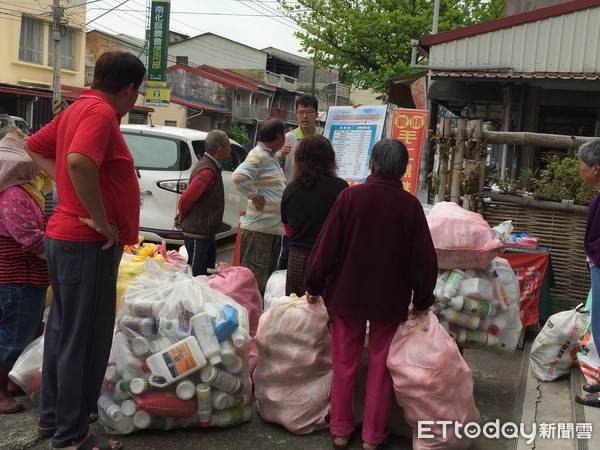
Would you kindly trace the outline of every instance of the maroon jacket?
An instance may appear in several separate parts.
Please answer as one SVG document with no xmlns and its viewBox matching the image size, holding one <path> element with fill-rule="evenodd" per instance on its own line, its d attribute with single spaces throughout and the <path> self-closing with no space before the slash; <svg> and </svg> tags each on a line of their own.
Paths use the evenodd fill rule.
<svg viewBox="0 0 600 450">
<path fill-rule="evenodd" d="M 328 309 L 338 315 L 358 319 L 388 322 L 401 322 L 406 320 L 412 293 L 415 307 L 420 310 L 425 310 L 434 303 L 433 292 L 437 275 L 437 258 L 423 210 L 417 198 L 404 190 L 401 182 L 391 176 L 371 174 L 367 179 L 366 183 L 346 189 L 340 194 L 330 213 L 316 242 L 308 262 L 305 279 L 309 294 L 317 295 L 323 292 L 327 275 L 333 274 L 330 298 L 325 299 Z"/>
</svg>

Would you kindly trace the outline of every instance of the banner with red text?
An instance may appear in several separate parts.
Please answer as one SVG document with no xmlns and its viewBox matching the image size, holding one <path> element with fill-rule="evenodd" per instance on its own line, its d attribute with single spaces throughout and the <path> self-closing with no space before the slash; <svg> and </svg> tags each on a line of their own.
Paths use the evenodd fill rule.
<svg viewBox="0 0 600 450">
<path fill-rule="evenodd" d="M 391 133 L 390 137 L 402 141 L 408 149 L 409 159 L 406 172 L 402 179 L 405 189 L 415 195 L 417 192 L 422 150 L 426 135 L 428 119 L 428 111 L 424 110 L 402 109 L 394 109 L 393 113 L 392 122 Z"/>
<path fill-rule="evenodd" d="M 521 303 L 520 307 L 522 324 L 526 326 L 539 323 L 539 304 L 542 285 L 549 259 L 549 255 L 544 252 L 535 252 L 533 253 L 505 253 L 500 256 L 507 260 L 515 273 L 519 282 Z"/>
</svg>

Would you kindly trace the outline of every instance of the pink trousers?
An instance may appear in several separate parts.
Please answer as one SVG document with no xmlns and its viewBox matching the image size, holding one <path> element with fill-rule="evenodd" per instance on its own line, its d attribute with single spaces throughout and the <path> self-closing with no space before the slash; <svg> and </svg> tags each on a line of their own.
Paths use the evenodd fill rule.
<svg viewBox="0 0 600 450">
<path fill-rule="evenodd" d="M 366 327 L 366 320 L 360 320 L 343 317 L 333 314 L 330 332 L 331 332 L 332 374 L 330 431 L 335 436 L 347 436 L 355 430 L 355 420 L 352 409 L 353 390 L 365 339 Z M 366 389 L 366 396 L 362 432 L 362 441 L 371 444 L 378 444 L 384 441 L 387 436 L 386 428 L 390 413 L 393 388 L 391 376 L 386 365 L 387 356 L 391 342 L 399 324 L 394 322 L 370 322 L 369 337 L 369 362 Z"/>
</svg>

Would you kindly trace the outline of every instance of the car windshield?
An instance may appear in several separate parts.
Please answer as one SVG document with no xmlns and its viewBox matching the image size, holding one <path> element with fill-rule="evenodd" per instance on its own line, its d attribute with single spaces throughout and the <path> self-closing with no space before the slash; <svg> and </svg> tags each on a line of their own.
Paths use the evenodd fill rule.
<svg viewBox="0 0 600 450">
<path fill-rule="evenodd" d="M 134 159 L 135 166 L 142 169 L 167 170 L 184 170 L 188 168 L 183 165 L 189 165 L 189 158 L 182 157 L 180 149 L 187 149 L 187 145 L 179 140 L 159 137 L 159 136 L 122 133 Z M 188 155 L 190 150 L 187 150 Z"/>
</svg>

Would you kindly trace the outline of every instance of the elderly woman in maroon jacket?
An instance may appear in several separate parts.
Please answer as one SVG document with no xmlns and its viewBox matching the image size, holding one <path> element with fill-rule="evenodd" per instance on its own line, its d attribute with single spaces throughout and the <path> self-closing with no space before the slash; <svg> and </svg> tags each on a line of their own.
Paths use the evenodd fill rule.
<svg viewBox="0 0 600 450">
<path fill-rule="evenodd" d="M 366 398 L 362 431 L 363 449 L 374 449 L 385 440 L 393 390 L 392 380 L 386 364 L 389 347 L 398 325 L 407 320 L 412 296 L 413 314 L 422 315 L 434 302 L 433 291 L 437 274 L 437 259 L 423 209 L 417 198 L 404 190 L 401 180 L 408 162 L 408 152 L 403 143 L 393 139 L 383 139 L 373 147 L 370 162 L 371 174 L 364 184 L 344 190 L 337 199 L 324 225 L 309 259 L 305 278 L 310 301 L 315 301 L 324 290 L 326 277 L 331 274 L 333 278 L 330 295 L 326 303 L 332 319 L 331 327 L 332 377 L 330 430 L 334 436 L 333 445 L 336 449 L 348 448 L 350 438 L 355 428 L 355 419 L 352 412 L 352 392 L 365 339 L 366 325 L 369 320 L 369 362 Z"/>
</svg>

